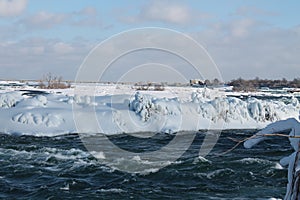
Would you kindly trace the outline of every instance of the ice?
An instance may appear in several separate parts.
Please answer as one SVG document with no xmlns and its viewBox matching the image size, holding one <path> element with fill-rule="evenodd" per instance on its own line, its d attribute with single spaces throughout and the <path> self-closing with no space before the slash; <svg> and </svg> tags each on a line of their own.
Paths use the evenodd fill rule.
<svg viewBox="0 0 300 200">
<path fill-rule="evenodd" d="M 133 101 L 129 103 L 129 108 L 141 117 L 142 121 L 146 121 L 150 118 L 151 112 L 150 110 L 155 108 L 154 107 L 154 106 L 151 99 L 147 98 L 147 96 L 143 95 L 142 95 L 138 92 L 137 92 Z"/>
<path fill-rule="evenodd" d="M 299 185 L 300 161 L 299 163 L 300 157 L 299 152 L 300 140 L 299 135 L 300 137 L 300 122 L 294 118 L 289 118 L 291 119 L 281 120 L 273 123 L 261 130 L 252 138 L 243 143 L 245 148 L 250 148 L 262 141 L 268 138 L 263 134 L 272 134 L 281 133 L 285 131 L 289 131 L 289 139 L 290 143 L 295 152 L 288 156 L 281 159 L 279 163 L 283 166 L 288 166 L 288 180 L 287 191 L 285 197 L 286 200 L 295 199 L 299 199 L 300 197 L 298 193 L 299 192 L 298 183 Z M 292 99 L 292 103 L 295 107 L 298 105 L 295 100 Z M 299 119 L 300 121 L 300 114 Z"/>
<path fill-rule="evenodd" d="M 47 98 L 45 96 L 39 95 L 33 98 L 30 98 L 22 99 L 19 103 L 18 107 L 25 107 L 32 108 L 41 107 L 45 107 L 47 103 Z"/>
<path fill-rule="evenodd" d="M 296 119 L 292 118 L 288 118 L 290 119 L 282 120 L 278 121 L 271 124 L 266 127 L 258 132 L 256 135 L 258 137 L 251 138 L 253 139 L 248 140 L 244 143 L 244 147 L 246 148 L 250 148 L 260 142 L 266 139 L 268 138 L 260 135 L 268 134 L 279 133 L 284 131 L 291 130 L 289 135 L 293 135 L 298 133 L 300 136 L 300 126 L 299 122 Z M 294 149 L 298 149 L 297 139 L 293 138 L 290 138 L 291 144 Z M 296 144 L 295 142 L 296 140 Z"/>
<path fill-rule="evenodd" d="M 6 93 L 0 94 L 0 107 L 5 108 L 9 108 L 15 106 L 19 101 L 23 99 L 23 98 L 21 94 L 22 93 L 16 92 L 10 92 Z"/>
<path fill-rule="evenodd" d="M 33 114 L 33 113 L 28 112 L 26 113 L 21 113 L 16 115 L 12 117 L 12 121 L 24 124 L 33 125 L 40 125 L 42 124 L 46 126 L 47 127 L 57 127 L 64 121 L 60 116 L 56 114 L 52 114 L 42 115 L 38 113 Z"/>
<path fill-rule="evenodd" d="M 299 103 L 298 99 L 293 96 L 291 100 L 291 105 L 295 107 L 299 107 Z"/>
<path fill-rule="evenodd" d="M 280 170 L 284 169 L 282 164 L 280 163 L 276 163 L 274 167 L 275 169 L 279 169 Z"/>
<path fill-rule="evenodd" d="M 68 103 L 70 104 L 74 102 L 77 104 L 86 105 L 86 106 L 93 105 L 94 105 L 94 102 L 92 102 L 92 97 L 87 95 L 82 96 L 76 95 L 73 97 L 75 98 L 71 97 L 69 98 Z"/>
<path fill-rule="evenodd" d="M 25 134 L 39 136 L 53 136 L 63 134 L 78 132 L 74 120 L 74 111 L 81 119 L 80 132 L 95 133 L 100 131 L 105 134 L 110 134 L 144 132 L 159 132 L 174 133 L 180 131 L 196 131 L 200 129 L 257 129 L 262 128 L 273 122 L 298 116 L 300 105 L 296 97 L 289 98 L 284 102 L 280 100 L 261 100 L 254 98 L 250 98 L 243 100 L 233 96 L 231 92 L 230 97 L 216 89 L 179 87 L 170 88 L 166 87 L 164 91 L 145 91 L 135 92 L 127 85 L 121 85 L 115 89 L 112 85 L 102 84 L 95 90 L 91 90 L 92 86 L 88 85 L 82 85 L 82 95 L 75 93 L 73 89 L 59 90 L 46 90 L 47 94 L 43 94 L 34 96 L 22 95 L 23 91 L 1 91 L 0 98 L 0 115 L 1 119 L 0 124 L 0 132 L 11 134 Z M 96 116 L 97 120 L 92 120 L 92 116 Z"/>
</svg>

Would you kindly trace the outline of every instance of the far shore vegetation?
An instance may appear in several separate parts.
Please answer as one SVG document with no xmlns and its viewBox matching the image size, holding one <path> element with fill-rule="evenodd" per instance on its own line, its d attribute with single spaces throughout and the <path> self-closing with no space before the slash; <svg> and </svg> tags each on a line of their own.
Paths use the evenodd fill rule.
<svg viewBox="0 0 300 200">
<path fill-rule="evenodd" d="M 185 86 L 204 87 L 212 88 L 216 87 L 231 86 L 233 91 L 243 91 L 248 92 L 261 90 L 278 89 L 288 88 L 295 89 L 300 92 L 300 78 L 295 78 L 291 80 L 287 80 L 286 78 L 278 79 L 262 79 L 257 77 L 253 79 L 247 79 L 239 78 L 224 82 L 216 78 L 212 80 L 191 79 L 189 83 L 179 83 L 157 82 L 146 81 L 144 82 L 130 82 L 126 83 L 120 82 L 104 82 L 110 84 L 128 84 L 132 85 L 132 88 L 136 90 L 148 90 L 161 91 L 165 90 L 165 86 L 174 86 L 181 87 Z M 58 76 L 51 73 L 47 73 L 39 80 L 30 80 L 38 83 L 38 87 L 44 89 L 59 89 L 70 88 L 73 81 L 67 80 L 69 81 L 63 80 L 63 76 Z M 9 80 L 1 79 L 4 81 L 13 81 L 28 82 L 28 80 Z"/>
</svg>

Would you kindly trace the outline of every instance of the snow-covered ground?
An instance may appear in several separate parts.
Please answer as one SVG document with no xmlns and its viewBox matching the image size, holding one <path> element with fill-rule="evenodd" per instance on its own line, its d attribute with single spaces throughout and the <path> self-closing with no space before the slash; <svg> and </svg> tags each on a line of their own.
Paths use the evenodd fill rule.
<svg viewBox="0 0 300 200">
<path fill-rule="evenodd" d="M 262 100 L 252 97 L 242 100 L 238 96 L 265 96 L 270 94 L 262 93 L 242 93 L 226 92 L 215 89 L 184 87 L 166 87 L 164 91 L 136 91 L 131 85 L 119 84 L 89 84 L 85 83 L 66 89 L 41 90 L 49 94 L 29 95 L 30 91 L 40 91 L 40 89 L 24 85 L 11 87 L 9 86 L 1 87 L 0 98 L 1 119 L 0 124 L 0 132 L 11 134 L 27 134 L 40 136 L 44 135 L 48 136 L 79 132 L 101 132 L 108 134 L 142 132 L 166 132 L 171 133 L 183 130 L 190 131 L 202 129 L 257 129 L 262 128 L 273 122 L 290 118 L 298 118 L 300 107 L 298 99 L 288 94 L 285 101 L 272 99 Z"/>
</svg>

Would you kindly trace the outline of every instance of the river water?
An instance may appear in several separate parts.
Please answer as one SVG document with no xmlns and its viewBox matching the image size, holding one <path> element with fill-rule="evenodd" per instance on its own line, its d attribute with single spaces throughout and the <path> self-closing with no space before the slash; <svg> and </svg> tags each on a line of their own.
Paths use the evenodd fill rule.
<svg viewBox="0 0 300 200">
<path fill-rule="evenodd" d="M 0 134 L 0 199 L 6 199 L 260 199 L 283 198 L 287 181 L 287 170 L 278 164 L 279 160 L 292 152 L 288 140 L 275 137 L 263 142 L 251 149 L 246 149 L 241 145 L 235 149 L 223 155 L 219 155 L 231 148 L 237 143 L 233 140 L 241 140 L 254 134 L 257 130 L 227 130 L 222 132 L 218 141 L 211 152 L 205 158 L 197 156 L 205 135 L 205 131 L 199 131 L 190 147 L 178 160 L 159 170 L 139 174 L 120 171 L 111 167 L 95 158 L 88 152 L 77 134 L 49 137 L 20 136 Z M 154 139 L 137 140 L 133 137 L 124 135 L 113 136 L 109 139 L 128 151 L 138 151 L 139 148 L 148 151 L 154 151 L 165 145 L 173 139 L 175 135 L 157 134 Z"/>
</svg>

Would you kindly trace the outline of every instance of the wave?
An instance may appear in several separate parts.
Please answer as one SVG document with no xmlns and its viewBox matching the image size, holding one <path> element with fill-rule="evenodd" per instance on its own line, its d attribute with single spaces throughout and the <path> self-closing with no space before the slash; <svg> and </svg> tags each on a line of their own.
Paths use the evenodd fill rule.
<svg viewBox="0 0 300 200">
<path fill-rule="evenodd" d="M 257 164 L 270 165 L 274 165 L 274 162 L 264 159 L 258 158 L 253 158 L 249 157 L 251 158 L 245 158 L 235 161 L 236 162 L 249 165 L 250 164 Z"/>
<path fill-rule="evenodd" d="M 104 193 L 125 193 L 127 192 L 119 188 L 111 188 L 109 189 L 100 189 L 97 191 Z"/>
</svg>

